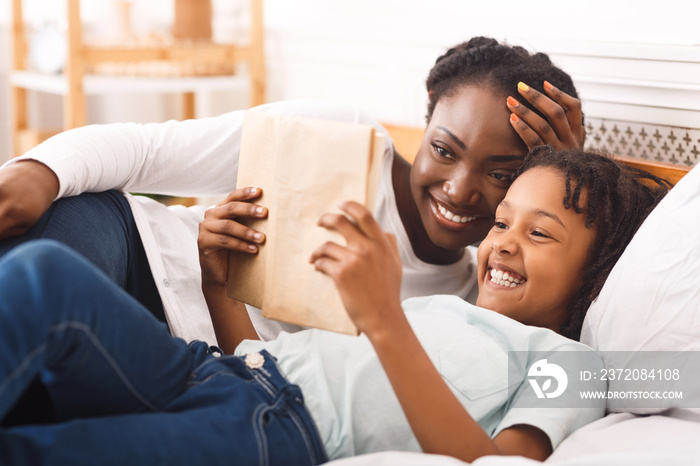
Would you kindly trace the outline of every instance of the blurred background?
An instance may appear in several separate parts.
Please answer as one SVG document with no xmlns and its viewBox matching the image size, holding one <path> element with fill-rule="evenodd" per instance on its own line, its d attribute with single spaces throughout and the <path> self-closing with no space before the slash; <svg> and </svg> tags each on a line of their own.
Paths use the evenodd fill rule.
<svg viewBox="0 0 700 466">
<path fill-rule="evenodd" d="M 424 81 L 436 58 L 452 45 L 476 35 L 487 35 L 545 53 L 573 76 L 583 101 L 588 127 L 588 144 L 617 153 L 687 165 L 697 164 L 700 147 L 700 2 L 682 0 L 650 1 L 557 0 L 514 1 L 415 0 L 127 0 L 0 0 L 0 162 L 21 152 L 47 135 L 73 125 L 127 121 L 146 122 L 214 115 L 267 101 L 302 98 L 351 100 L 384 123 L 423 126 L 426 101 Z M 85 74 L 77 84 L 65 75 L 71 32 L 68 27 L 70 2 L 80 5 L 80 41 L 86 46 L 113 53 L 98 64 L 87 51 L 77 57 Z M 18 139 L 15 129 L 18 87 L 22 87 L 24 127 L 33 129 Z M 24 48 L 18 48 L 13 28 L 13 6 L 21 4 Z M 66 115 L 67 96 L 73 92 L 85 107 Z M 251 43 L 251 32 L 255 33 L 256 5 L 261 8 L 261 31 Z M 21 68 L 12 56 L 23 55 Z"/>
</svg>

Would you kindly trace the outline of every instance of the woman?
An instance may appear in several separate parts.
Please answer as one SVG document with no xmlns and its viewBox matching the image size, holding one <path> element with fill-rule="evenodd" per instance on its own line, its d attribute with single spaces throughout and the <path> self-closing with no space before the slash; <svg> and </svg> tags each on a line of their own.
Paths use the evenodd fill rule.
<svg viewBox="0 0 700 466">
<path fill-rule="evenodd" d="M 556 153 L 545 147 L 533 152 L 497 210 L 495 224 L 479 247 L 479 295 L 478 308 L 454 296 L 417 297 L 400 304 L 401 264 L 393 237 L 383 232 L 366 209 L 351 202 L 341 207 L 356 223 L 342 215 L 326 214 L 319 225 L 342 233 L 348 246 L 326 243 L 309 260 L 334 280 L 349 314 L 366 336 L 353 337 L 314 329 L 285 335 L 272 342 L 246 341 L 236 351 L 242 356 L 221 356 L 217 349 L 173 338 L 141 306 L 81 258 L 65 249 L 39 242 L 20 248 L 0 262 L 0 391 L 1 419 L 34 376 L 41 376 L 57 406 L 58 422 L 50 425 L 21 425 L 0 430 L 0 460 L 21 463 L 146 464 L 172 462 L 203 464 L 316 464 L 332 458 L 392 449 L 448 454 L 469 462 L 483 455 L 508 454 L 544 460 L 567 434 L 604 414 L 604 399 L 578 410 L 561 403 L 550 409 L 520 409 L 530 386 L 526 376 L 537 355 L 573 350 L 597 366 L 601 361 L 586 347 L 559 334 L 569 325 L 580 326 L 581 313 L 598 293 L 603 281 L 646 215 L 666 191 L 662 184 L 655 190 L 639 182 L 643 175 L 601 156 L 583 152 Z M 515 362 L 521 375 L 514 381 L 507 370 L 509 350 L 526 354 Z M 218 272 L 203 263 L 204 277 Z M 595 380 L 595 389 L 606 388 Z"/>
<path fill-rule="evenodd" d="M 427 81 L 429 99 L 427 132 L 413 168 L 388 145 L 385 155 L 379 198 L 374 214 L 382 227 L 397 236 L 404 267 L 403 298 L 438 293 L 456 294 L 473 302 L 476 294 L 474 252 L 464 248 L 483 239 L 495 211 L 528 148 L 544 143 L 557 147 L 581 147 L 584 135 L 580 105 L 570 77 L 553 65 L 545 54 L 531 55 L 522 48 L 503 45 L 492 39 L 477 38 L 455 47 L 438 59 Z M 248 203 L 261 193 L 234 189 L 243 112 L 234 112 L 214 118 L 152 125 L 113 125 L 85 127 L 56 137 L 26 155 L 43 163 L 18 163 L 0 171 L 0 214 L 5 235 L 27 227 L 43 214 L 57 194 L 62 197 L 112 189 L 191 196 L 233 192 L 222 206 L 209 212 L 208 219 L 233 232 L 229 247 L 247 250 L 265 238 L 248 240 L 249 233 L 236 222 L 238 216 L 259 215 Z M 63 201 L 25 237 L 51 237 L 71 245 L 103 268 L 134 295 L 167 321 L 173 334 L 184 338 L 213 341 L 212 327 L 199 284 L 198 254 L 193 242 L 203 210 L 166 209 L 153 202 L 112 193 Z M 286 102 L 260 107 L 265 111 L 373 124 L 382 132 L 382 127 L 349 104 Z M 260 319 L 259 311 L 250 310 L 256 332 L 264 339 L 273 338 L 281 330 L 299 330 Z M 226 251 L 208 252 L 219 260 Z M 52 234 L 55 225 L 66 228 Z"/>
</svg>

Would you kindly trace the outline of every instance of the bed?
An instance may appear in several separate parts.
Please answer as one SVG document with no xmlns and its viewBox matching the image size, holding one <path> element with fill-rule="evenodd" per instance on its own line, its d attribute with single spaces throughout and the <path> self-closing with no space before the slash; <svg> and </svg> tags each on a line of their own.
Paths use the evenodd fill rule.
<svg viewBox="0 0 700 466">
<path fill-rule="evenodd" d="M 610 275 L 598 299 L 593 303 L 585 320 L 581 341 L 602 352 L 605 363 L 607 352 L 630 351 L 678 352 L 691 355 L 700 349 L 700 232 L 700 169 L 693 170 L 664 163 L 622 158 L 624 162 L 666 178 L 676 185 L 643 224 Z M 700 464 L 700 449 L 696 440 L 700 437 L 700 401 L 690 406 L 670 402 L 664 407 L 630 407 L 608 404 L 608 415 L 586 426 L 564 440 L 545 463 L 558 466 L 591 465 L 681 465 Z M 335 461 L 330 464 L 341 466 L 398 465 L 460 466 L 466 463 L 444 456 L 398 452 L 385 452 Z M 400 154 L 415 154 L 422 137 L 422 129 L 386 125 Z M 521 457 L 502 457 L 488 456 L 471 463 L 480 466 L 530 465 L 538 463 Z M 700 389 L 700 374 L 687 374 L 692 386 Z M 611 381 L 609 389 L 615 389 L 615 383 Z"/>
</svg>

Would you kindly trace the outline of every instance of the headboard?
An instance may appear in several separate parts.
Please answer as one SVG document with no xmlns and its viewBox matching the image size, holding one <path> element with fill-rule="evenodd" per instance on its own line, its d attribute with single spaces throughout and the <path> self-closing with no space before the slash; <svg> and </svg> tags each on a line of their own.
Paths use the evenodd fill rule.
<svg viewBox="0 0 700 466">
<path fill-rule="evenodd" d="M 412 163 L 420 145 L 424 134 L 424 128 L 387 124 L 382 123 L 392 138 L 398 153 Z M 677 183 L 691 168 L 669 163 L 622 156 L 614 156 L 615 158 L 628 165 L 645 170 L 659 177 L 667 180 L 673 184 Z"/>
</svg>

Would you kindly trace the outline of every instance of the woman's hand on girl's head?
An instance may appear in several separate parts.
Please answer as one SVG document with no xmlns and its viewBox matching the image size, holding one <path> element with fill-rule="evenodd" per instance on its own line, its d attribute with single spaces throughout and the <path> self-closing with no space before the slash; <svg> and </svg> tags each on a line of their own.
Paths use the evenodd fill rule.
<svg viewBox="0 0 700 466">
<path fill-rule="evenodd" d="M 585 138 L 585 129 L 580 100 L 567 94 L 545 81 L 544 85 L 545 95 L 524 83 L 518 83 L 518 92 L 535 107 L 547 116 L 546 120 L 541 117 L 520 103 L 510 95 L 507 99 L 507 106 L 511 111 L 510 122 L 529 149 L 543 145 L 551 145 L 555 150 L 570 149 L 582 149 Z"/>
<path fill-rule="evenodd" d="M 228 251 L 236 251 L 257 254 L 259 245 L 265 243 L 265 235 L 240 223 L 240 219 L 258 219 L 267 218 L 268 209 L 251 202 L 262 195 L 262 189 L 247 187 L 234 190 L 220 203 L 206 211 L 204 220 L 199 224 L 198 244 L 200 264 L 202 269 L 202 280 L 211 285 L 224 285 L 227 279 L 228 271 Z"/>
<path fill-rule="evenodd" d="M 347 215 L 331 213 L 323 215 L 319 220 L 319 226 L 338 233 L 346 239 L 347 245 L 343 246 L 333 242 L 324 243 L 312 253 L 310 261 L 316 269 L 332 278 L 339 292 L 345 307 L 358 329 L 370 336 L 376 331 L 388 327 L 392 313 L 403 316 L 400 303 L 400 294 L 402 267 L 395 238 L 391 235 L 382 231 L 370 212 L 360 204 L 353 202 L 345 202 L 339 208 Z"/>
</svg>

